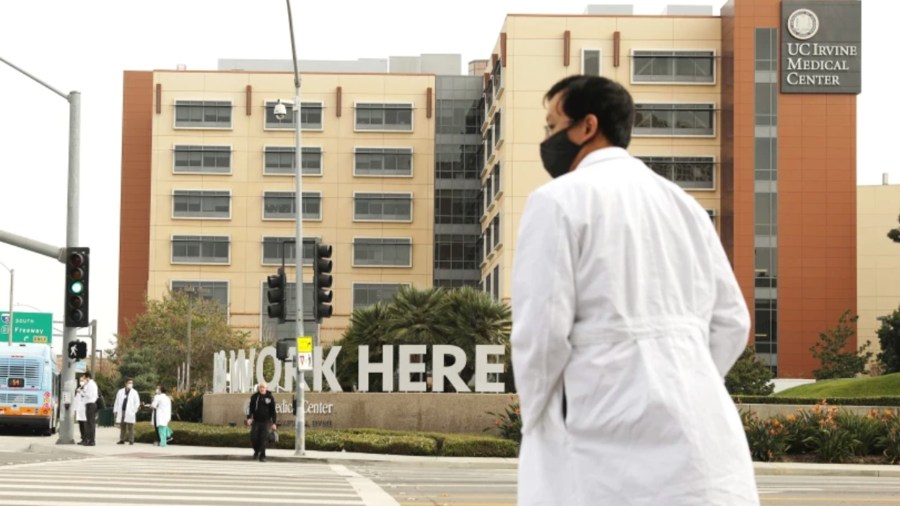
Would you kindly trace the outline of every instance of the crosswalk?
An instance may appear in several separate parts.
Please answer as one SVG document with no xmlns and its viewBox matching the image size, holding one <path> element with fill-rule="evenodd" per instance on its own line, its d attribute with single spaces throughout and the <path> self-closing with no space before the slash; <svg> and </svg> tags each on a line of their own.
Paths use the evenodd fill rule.
<svg viewBox="0 0 900 506">
<path fill-rule="evenodd" d="M 334 505 L 397 506 L 397 502 L 371 481 L 344 466 L 322 463 L 269 462 L 261 463 L 249 460 L 196 460 L 168 458 L 106 457 L 63 462 L 50 462 L 4 466 L 0 475 L 0 504 L 25 506 L 52 505 L 81 506 L 111 504 L 167 506 L 224 505 Z"/>
</svg>

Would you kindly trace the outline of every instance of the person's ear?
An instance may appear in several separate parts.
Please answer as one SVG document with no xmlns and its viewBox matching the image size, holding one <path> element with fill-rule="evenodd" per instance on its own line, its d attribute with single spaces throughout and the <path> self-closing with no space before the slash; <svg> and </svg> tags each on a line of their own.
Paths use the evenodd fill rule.
<svg viewBox="0 0 900 506">
<path fill-rule="evenodd" d="M 597 117 L 593 114 L 588 114 L 582 122 L 583 126 L 582 131 L 585 139 L 589 139 L 595 137 L 599 130 L 599 122 Z"/>
</svg>

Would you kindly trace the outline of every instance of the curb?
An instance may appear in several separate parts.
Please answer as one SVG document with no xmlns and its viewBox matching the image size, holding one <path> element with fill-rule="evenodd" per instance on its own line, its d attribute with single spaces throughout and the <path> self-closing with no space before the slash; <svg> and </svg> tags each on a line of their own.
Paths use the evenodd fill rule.
<svg viewBox="0 0 900 506">
<path fill-rule="evenodd" d="M 857 477 L 900 478 L 900 466 L 853 464 L 787 464 L 781 463 L 775 464 L 765 463 L 761 464 L 754 462 L 754 471 L 757 476 L 834 476 Z"/>
</svg>

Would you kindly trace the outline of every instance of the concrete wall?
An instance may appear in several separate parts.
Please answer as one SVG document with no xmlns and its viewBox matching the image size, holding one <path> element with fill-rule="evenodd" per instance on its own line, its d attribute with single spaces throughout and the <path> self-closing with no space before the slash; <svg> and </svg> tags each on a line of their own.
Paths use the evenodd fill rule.
<svg viewBox="0 0 900 506">
<path fill-rule="evenodd" d="M 310 428 L 375 428 L 391 430 L 456 433 L 481 433 L 486 427 L 494 427 L 496 418 L 486 413 L 491 412 L 502 413 L 516 398 L 507 394 L 367 393 L 323 393 L 307 392 L 305 396 L 306 404 L 306 425 Z M 206 394 L 204 398 L 203 423 L 222 425 L 232 423 L 243 424 L 245 406 L 249 402 L 250 394 Z M 275 394 L 279 425 L 286 427 L 293 425 L 292 403 L 294 394 Z"/>
</svg>

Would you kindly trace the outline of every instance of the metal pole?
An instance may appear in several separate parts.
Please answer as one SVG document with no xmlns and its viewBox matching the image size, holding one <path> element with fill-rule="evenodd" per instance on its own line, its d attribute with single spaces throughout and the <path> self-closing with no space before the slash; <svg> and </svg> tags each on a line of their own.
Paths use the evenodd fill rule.
<svg viewBox="0 0 900 506">
<path fill-rule="evenodd" d="M 67 97 L 70 105 L 68 169 L 67 208 L 66 247 L 78 247 L 79 236 L 79 191 L 80 163 L 80 111 L 81 93 L 73 90 Z M 74 444 L 74 423 L 71 400 L 75 389 L 75 369 L 67 355 L 70 343 L 76 339 L 77 328 L 64 326 L 61 382 L 64 399 L 69 398 L 70 402 L 62 402 L 61 418 L 59 427 L 57 444 Z"/>
<path fill-rule="evenodd" d="M 296 204 L 296 240 L 295 245 L 296 279 L 295 289 L 296 295 L 296 306 L 295 329 L 296 337 L 304 337 L 303 284 L 303 237 L 302 214 L 302 169 L 301 114 L 301 81 L 298 69 L 297 57 L 290 1 L 286 0 L 288 14 L 293 61 L 295 92 L 293 109 L 294 113 L 295 126 Z M 297 388 L 295 392 L 295 456 L 305 456 L 305 425 L 304 388 L 299 364 L 295 357 L 295 364 L 297 372 Z"/>
<path fill-rule="evenodd" d="M 187 291 L 189 302 L 189 309 L 187 325 L 187 358 L 185 380 L 185 391 L 190 391 L 190 376 L 191 358 L 192 324 L 192 304 L 194 291 L 190 287 Z"/>
<path fill-rule="evenodd" d="M 10 269 L 10 295 L 8 317 L 9 318 L 8 325 L 8 345 L 11 346 L 13 341 L 14 325 L 14 310 L 13 312 L 14 305 L 13 301 L 14 291 L 14 269 Z"/>
<path fill-rule="evenodd" d="M 92 373 L 96 371 L 95 368 L 95 360 L 97 349 L 96 345 L 97 331 L 97 320 L 95 319 L 91 321 L 91 330 L 92 348 L 90 370 L 91 368 Z"/>
</svg>

